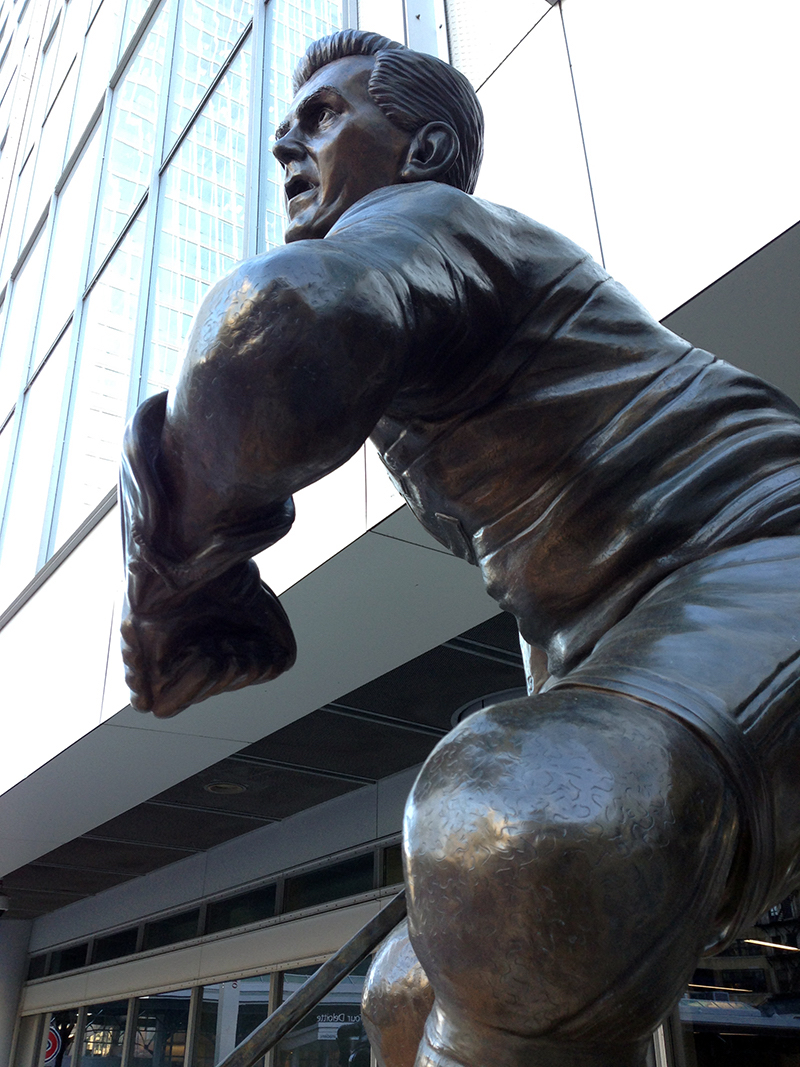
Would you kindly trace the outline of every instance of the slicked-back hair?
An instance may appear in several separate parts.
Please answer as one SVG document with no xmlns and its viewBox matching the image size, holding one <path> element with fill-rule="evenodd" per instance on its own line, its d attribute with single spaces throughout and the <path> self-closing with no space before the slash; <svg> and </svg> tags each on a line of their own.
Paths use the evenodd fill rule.
<svg viewBox="0 0 800 1067">
<path fill-rule="evenodd" d="M 432 56 L 412 50 L 379 34 L 357 30 L 344 30 L 313 42 L 294 71 L 294 93 L 319 69 L 339 59 L 356 55 L 373 56 L 375 61 L 368 85 L 370 95 L 389 120 L 400 129 L 413 133 L 431 121 L 445 122 L 455 131 L 459 145 L 459 153 L 454 163 L 440 180 L 471 194 L 475 189 L 483 153 L 483 113 L 475 91 L 467 79 L 452 66 Z"/>
</svg>

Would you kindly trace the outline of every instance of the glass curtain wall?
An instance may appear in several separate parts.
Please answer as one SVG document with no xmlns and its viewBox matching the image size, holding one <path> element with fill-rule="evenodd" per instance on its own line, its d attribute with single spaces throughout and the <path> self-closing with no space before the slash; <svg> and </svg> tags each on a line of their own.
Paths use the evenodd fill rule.
<svg viewBox="0 0 800 1067">
<path fill-rule="evenodd" d="M 0 614 L 87 519 L 111 505 L 123 425 L 141 400 L 169 386 L 193 316 L 207 289 L 242 257 L 282 243 L 282 185 L 268 146 L 275 126 L 291 100 L 291 71 L 310 41 L 342 26 L 341 0 L 153 0 L 50 0 L 18 169 L 0 244 Z M 263 100 L 260 119 L 250 113 L 254 97 Z"/>
</svg>

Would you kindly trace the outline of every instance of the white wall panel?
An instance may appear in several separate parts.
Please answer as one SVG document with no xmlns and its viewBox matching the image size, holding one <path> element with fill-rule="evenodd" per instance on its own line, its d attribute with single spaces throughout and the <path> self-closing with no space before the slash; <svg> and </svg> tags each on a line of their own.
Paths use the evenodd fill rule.
<svg viewBox="0 0 800 1067">
<path fill-rule="evenodd" d="M 607 267 L 661 318 L 800 218 L 800 187 L 797 164 L 798 86 L 797 42 L 800 37 L 800 7 L 795 0 L 781 0 L 762 8 L 720 0 L 650 0 L 617 0 L 613 4 L 588 0 L 565 0 L 563 7 Z M 535 108 L 543 102 L 529 97 L 528 106 Z"/>
<path fill-rule="evenodd" d="M 478 92 L 485 115 L 486 137 L 484 161 L 476 195 L 514 208 L 564 233 L 601 259 L 571 77 L 561 21 L 556 8 L 546 17 Z"/>
<path fill-rule="evenodd" d="M 403 0 L 358 0 L 358 25 L 360 29 L 379 33 L 393 40 L 405 43 L 405 31 L 404 8 Z"/>
<path fill-rule="evenodd" d="M 0 792 L 4 792 L 99 724 L 114 597 L 121 575 L 118 517 L 115 511 L 104 518 L 31 599 L 17 613 L 0 632 L 0 661 L 3 675 L 4 741 L 0 758 Z"/>
<path fill-rule="evenodd" d="M 269 876 L 327 855 L 373 841 L 377 836 L 378 813 L 377 809 L 378 799 L 376 787 L 368 786 L 302 812 L 271 826 L 265 826 L 208 851 L 204 892 L 210 895 Z M 393 830 L 400 829 L 397 822 Z"/>
<path fill-rule="evenodd" d="M 447 15 L 451 60 L 470 80 L 477 89 L 483 82 L 521 40 L 543 17 L 552 11 L 548 0 L 503 0 L 502 6 L 490 11 L 484 0 L 447 0 Z"/>
</svg>

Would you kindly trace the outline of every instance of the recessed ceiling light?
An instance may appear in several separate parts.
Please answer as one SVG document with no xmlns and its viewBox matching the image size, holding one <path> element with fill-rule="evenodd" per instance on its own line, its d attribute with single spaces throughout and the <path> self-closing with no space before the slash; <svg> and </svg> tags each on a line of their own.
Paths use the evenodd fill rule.
<svg viewBox="0 0 800 1067">
<path fill-rule="evenodd" d="M 221 781 L 208 783 L 204 786 L 204 790 L 215 795 L 233 795 L 240 794 L 246 791 L 246 786 L 238 783 Z"/>
</svg>

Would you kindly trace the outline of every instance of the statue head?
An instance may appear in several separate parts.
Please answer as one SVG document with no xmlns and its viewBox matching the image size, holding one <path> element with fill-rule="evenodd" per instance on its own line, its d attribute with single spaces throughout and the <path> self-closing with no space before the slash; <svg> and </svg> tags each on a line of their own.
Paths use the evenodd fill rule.
<svg viewBox="0 0 800 1067">
<path fill-rule="evenodd" d="M 483 119 L 479 102 L 468 80 L 451 66 L 431 56 L 414 51 L 377 34 L 349 29 L 312 43 L 294 75 L 295 98 L 289 113 L 277 130 L 274 152 L 284 168 L 289 221 L 285 240 L 324 236 L 345 210 L 367 193 L 388 185 L 426 180 L 441 181 L 472 193 L 482 157 Z"/>
</svg>

